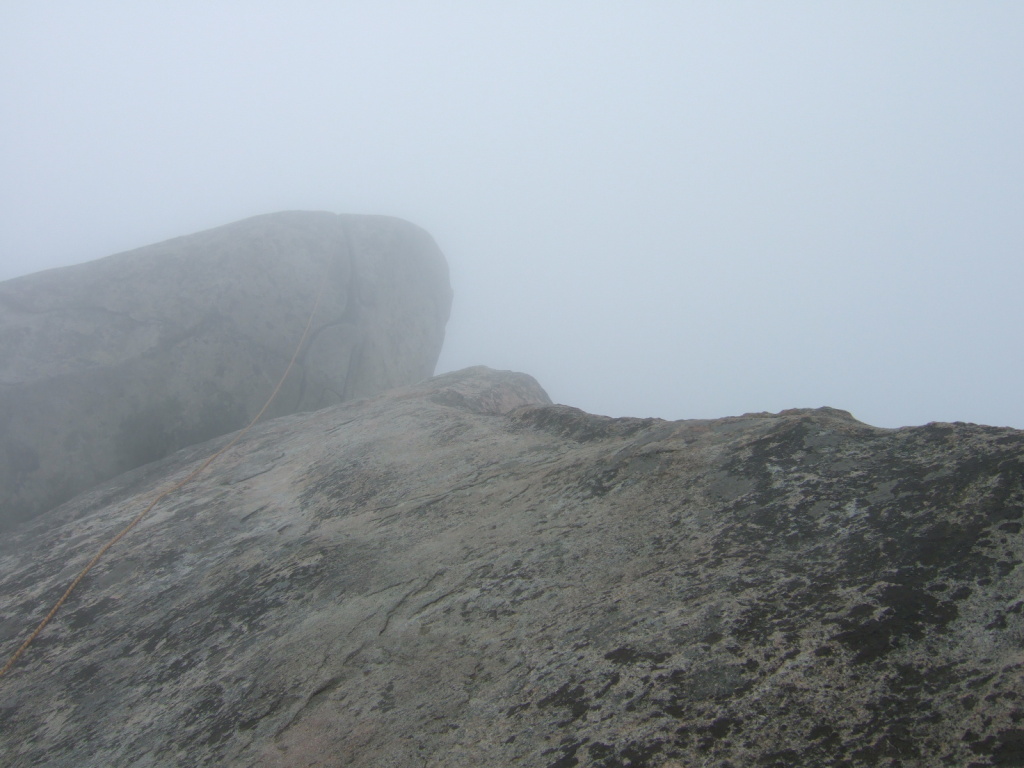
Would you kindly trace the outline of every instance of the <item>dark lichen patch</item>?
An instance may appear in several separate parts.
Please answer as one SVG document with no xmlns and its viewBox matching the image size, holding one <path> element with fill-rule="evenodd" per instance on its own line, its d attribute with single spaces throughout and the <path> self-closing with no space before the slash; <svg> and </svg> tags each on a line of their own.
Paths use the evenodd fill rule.
<svg viewBox="0 0 1024 768">
<path fill-rule="evenodd" d="M 841 735 L 830 723 L 818 723 L 811 728 L 806 737 L 809 742 L 817 742 L 820 747 L 824 749 L 834 748 L 838 746 L 841 740 Z"/>
<path fill-rule="evenodd" d="M 594 742 L 588 746 L 588 752 L 591 758 L 597 760 L 602 760 L 615 754 L 615 749 L 613 746 L 599 742 Z"/>
<path fill-rule="evenodd" d="M 697 730 L 701 737 L 697 747 L 703 751 L 711 749 L 715 743 L 726 738 L 734 731 L 741 731 L 743 726 L 743 720 L 731 717 L 724 716 L 716 718 L 709 723 L 699 726 Z"/>
<path fill-rule="evenodd" d="M 985 625 L 985 630 L 1005 630 L 1008 626 L 1006 616 L 1001 612 L 997 611 L 995 618 L 989 623 Z"/>
<path fill-rule="evenodd" d="M 591 707 L 590 701 L 586 695 L 586 691 L 584 685 L 567 682 L 552 693 L 536 702 L 538 709 L 556 708 L 566 710 L 570 719 L 558 723 L 560 727 L 584 717 Z"/>
<path fill-rule="evenodd" d="M 594 694 L 594 699 L 600 699 L 604 696 L 621 681 L 622 677 L 619 672 L 613 672 L 606 675 L 604 683 Z"/>
<path fill-rule="evenodd" d="M 1015 728 L 1002 730 L 997 734 L 990 755 L 993 766 L 1019 766 L 1024 765 L 1024 730 Z"/>
<path fill-rule="evenodd" d="M 742 607 L 734 618 L 730 620 L 728 628 L 730 635 L 743 644 L 765 645 L 776 634 L 792 635 L 805 626 L 812 617 L 816 618 L 838 601 L 834 596 L 826 571 L 819 582 L 801 585 L 783 581 L 774 586 L 768 585 L 762 586 L 762 599 L 752 605 Z"/>
<path fill-rule="evenodd" d="M 920 640 L 927 628 L 943 631 L 950 622 L 957 618 L 958 612 L 955 603 L 939 600 L 927 592 L 901 584 L 885 584 L 877 592 L 877 606 L 865 604 L 856 606 L 842 619 L 838 622 L 842 630 L 832 637 L 854 652 L 854 663 L 863 663 L 876 660 L 899 646 L 906 639 Z"/>
<path fill-rule="evenodd" d="M 585 742 L 578 739 L 566 738 L 563 742 L 556 747 L 544 750 L 541 755 L 545 757 L 549 757 L 555 754 L 555 759 L 551 762 L 547 764 L 547 768 L 572 768 L 580 763 L 579 759 L 575 756 Z"/>
<path fill-rule="evenodd" d="M 759 756 L 757 760 L 757 765 L 766 768 L 789 768 L 802 763 L 801 756 L 797 749 L 788 748 L 768 752 Z"/>
<path fill-rule="evenodd" d="M 650 742 L 626 741 L 622 746 L 597 742 L 588 745 L 587 751 L 594 768 L 652 768 L 659 763 L 665 751 L 665 742 L 660 740 Z"/>
<path fill-rule="evenodd" d="M 671 654 L 667 653 L 660 653 L 644 651 L 624 646 L 608 652 L 604 656 L 605 659 L 617 664 L 633 664 L 641 661 L 659 664 L 669 658 Z"/>
</svg>

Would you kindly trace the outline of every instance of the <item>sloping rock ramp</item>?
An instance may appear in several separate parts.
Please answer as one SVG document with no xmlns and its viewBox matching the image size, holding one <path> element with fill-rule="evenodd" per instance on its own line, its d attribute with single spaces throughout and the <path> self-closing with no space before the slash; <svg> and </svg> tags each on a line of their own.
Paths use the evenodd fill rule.
<svg viewBox="0 0 1024 768">
<path fill-rule="evenodd" d="M 653 766 L 1017 766 L 1024 754 L 1023 432 L 959 423 L 883 431 L 833 409 L 804 410 L 697 421 L 604 418 L 550 403 L 536 382 L 524 375 L 472 368 L 369 399 L 271 421 L 253 430 L 203 477 L 160 505 L 101 565 L 0 687 L 0 762 L 9 766 L 539 766 L 543 768 Z M 4 539 L 0 557 L 0 641 L 11 651 L 95 550 L 157 492 L 217 448 L 217 440 L 128 473 L 69 502 Z"/>
</svg>

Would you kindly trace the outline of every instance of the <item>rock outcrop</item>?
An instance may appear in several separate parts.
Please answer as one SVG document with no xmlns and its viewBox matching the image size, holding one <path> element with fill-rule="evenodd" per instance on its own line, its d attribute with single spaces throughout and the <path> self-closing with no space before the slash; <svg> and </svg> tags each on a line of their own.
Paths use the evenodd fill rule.
<svg viewBox="0 0 1024 768">
<path fill-rule="evenodd" d="M 108 555 L 13 671 L 0 680 L 0 753 L 8 766 L 538 766 L 542 768 L 652 766 L 1007 766 L 1024 764 L 1024 537 L 1024 432 L 962 424 L 879 430 L 831 408 L 693 421 L 605 418 L 551 403 L 535 381 L 523 375 L 471 369 L 371 398 L 261 424 L 195 482 L 167 499 Z M 89 491 L 5 538 L 0 553 L 0 641 L 11 652 L 96 549 L 156 494 L 222 444 L 220 440 L 185 450 Z"/>
<path fill-rule="evenodd" d="M 417 227 L 394 218 L 291 212 L 262 216 L 77 266 L 48 271 L 0 283 L 0 529 L 47 510 L 97 483 L 184 447 L 240 428 L 260 409 L 289 362 L 319 293 L 320 300 L 306 349 L 270 415 L 317 409 L 431 377 L 440 351 L 451 300 L 447 266 L 431 237 Z"/>
</svg>

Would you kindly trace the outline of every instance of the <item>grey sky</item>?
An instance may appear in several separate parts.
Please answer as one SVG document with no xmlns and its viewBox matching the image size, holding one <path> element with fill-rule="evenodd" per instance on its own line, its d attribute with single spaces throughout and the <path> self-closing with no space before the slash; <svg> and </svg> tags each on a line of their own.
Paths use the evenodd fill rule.
<svg viewBox="0 0 1024 768">
<path fill-rule="evenodd" d="M 430 230 L 449 259 L 456 298 L 439 372 L 478 363 L 530 372 L 558 400 L 601 414 L 686 418 L 831 404 L 879 427 L 957 419 L 1024 428 L 1024 2 L 650 2 L 646 3 L 244 2 L 111 3 L 85 2 L 6 3 L 0 14 L 0 279 L 102 256 L 265 212 L 295 208 L 398 215 Z"/>
</svg>

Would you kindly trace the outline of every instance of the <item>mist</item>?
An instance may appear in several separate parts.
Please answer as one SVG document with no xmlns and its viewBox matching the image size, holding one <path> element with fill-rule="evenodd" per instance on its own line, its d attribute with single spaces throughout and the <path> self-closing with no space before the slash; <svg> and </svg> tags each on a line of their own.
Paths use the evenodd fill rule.
<svg viewBox="0 0 1024 768">
<path fill-rule="evenodd" d="M 531 373 L 557 401 L 606 415 L 701 418 L 830 405 L 880 427 L 962 420 L 1024 429 L 1024 301 L 1024 5 L 1007 3 L 751 2 L 614 4 L 328 3 L 181 3 L 167 8 L 97 2 L 12 5 L 0 15 L 0 206 L 0 279 L 97 258 L 261 213 L 292 209 L 388 214 L 411 220 L 435 236 L 450 265 L 455 301 L 438 373 L 479 364 Z"/>
</svg>

